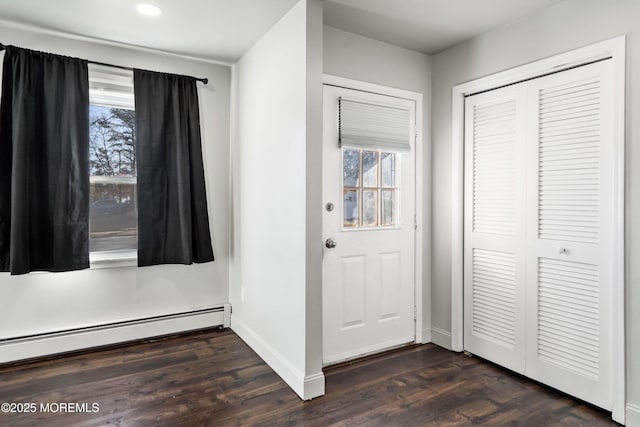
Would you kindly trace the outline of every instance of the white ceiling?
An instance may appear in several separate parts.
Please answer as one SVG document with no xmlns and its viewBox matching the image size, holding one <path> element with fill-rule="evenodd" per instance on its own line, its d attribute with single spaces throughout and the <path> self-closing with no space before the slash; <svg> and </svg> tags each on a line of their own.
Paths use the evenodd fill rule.
<svg viewBox="0 0 640 427">
<path fill-rule="evenodd" d="M 428 54 L 434 54 L 446 48 L 505 24 L 512 22 L 536 11 L 564 0 L 332 0 L 325 3 L 324 14 L 325 24 L 337 28 L 364 36 Z"/>
<path fill-rule="evenodd" d="M 50 30 L 144 47 L 206 59 L 233 63 L 286 12 L 299 0 L 14 0 L 0 0 L 0 21 L 15 23 Z M 562 0 L 331 0 L 325 2 L 325 24 L 336 28 L 429 54 L 433 53 Z M 158 5 L 164 12 L 160 17 L 152 18 L 139 15 L 134 6 L 140 1 L 144 1 Z M 11 44 L 12 40 L 0 40 Z"/>
<path fill-rule="evenodd" d="M 0 0 L 0 20 L 9 21 L 40 27 L 46 29 L 149 48 L 201 58 L 233 63 L 287 11 L 299 0 Z M 137 3 L 149 3 L 157 5 L 163 10 L 163 14 L 154 18 L 141 15 L 134 9 Z M 6 44 L 11 41 L 0 40 Z"/>
</svg>

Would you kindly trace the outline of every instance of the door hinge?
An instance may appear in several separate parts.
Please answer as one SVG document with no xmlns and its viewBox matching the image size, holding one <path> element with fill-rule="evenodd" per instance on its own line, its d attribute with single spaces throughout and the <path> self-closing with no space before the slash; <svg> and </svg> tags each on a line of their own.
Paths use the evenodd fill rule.
<svg viewBox="0 0 640 427">
<path fill-rule="evenodd" d="M 417 230 L 417 214 L 414 214 L 414 230 Z"/>
<path fill-rule="evenodd" d="M 414 321 L 418 320 L 417 319 L 417 306 L 414 305 L 414 309 L 413 314 Z"/>
</svg>

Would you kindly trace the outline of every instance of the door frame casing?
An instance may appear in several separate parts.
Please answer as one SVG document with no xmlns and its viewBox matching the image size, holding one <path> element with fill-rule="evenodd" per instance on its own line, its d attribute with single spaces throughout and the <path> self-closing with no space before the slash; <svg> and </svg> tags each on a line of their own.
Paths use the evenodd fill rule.
<svg viewBox="0 0 640 427">
<path fill-rule="evenodd" d="M 431 341 L 430 328 L 424 328 L 424 312 L 423 295 L 430 295 L 431 287 L 429 276 L 423 282 L 423 239 L 418 237 L 424 232 L 424 224 L 430 224 L 430 218 L 424 218 L 423 201 L 423 156 L 424 152 L 423 141 L 423 95 L 419 93 L 351 79 L 328 74 L 323 74 L 323 85 L 326 85 L 367 92 L 410 100 L 415 102 L 415 156 L 415 220 L 414 241 L 415 251 L 414 270 L 415 338 L 416 343 L 426 343 Z"/>
<path fill-rule="evenodd" d="M 625 116 L 625 65 L 626 39 L 623 35 L 605 41 L 590 45 L 455 86 L 452 89 L 452 199 L 451 214 L 452 222 L 451 277 L 451 350 L 456 351 L 464 351 L 463 335 L 464 297 L 463 291 L 464 217 L 464 98 L 471 94 L 496 88 L 582 65 L 590 62 L 608 58 L 613 61 L 614 113 L 614 137 L 612 142 L 615 152 L 614 188 L 615 186 L 614 221 L 613 227 L 616 244 L 612 255 L 614 276 L 612 302 L 612 323 L 610 332 L 613 344 L 612 353 L 613 392 L 612 419 L 624 425 L 626 399 L 625 354 L 624 240 L 624 172 Z"/>
</svg>

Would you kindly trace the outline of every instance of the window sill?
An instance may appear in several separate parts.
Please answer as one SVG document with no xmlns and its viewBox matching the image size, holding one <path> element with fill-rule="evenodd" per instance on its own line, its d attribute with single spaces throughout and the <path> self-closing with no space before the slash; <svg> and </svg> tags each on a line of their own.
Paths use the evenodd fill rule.
<svg viewBox="0 0 640 427">
<path fill-rule="evenodd" d="M 93 269 L 112 268 L 123 267 L 137 267 L 137 251 L 105 251 L 103 252 L 94 252 L 90 253 L 90 268 Z"/>
</svg>

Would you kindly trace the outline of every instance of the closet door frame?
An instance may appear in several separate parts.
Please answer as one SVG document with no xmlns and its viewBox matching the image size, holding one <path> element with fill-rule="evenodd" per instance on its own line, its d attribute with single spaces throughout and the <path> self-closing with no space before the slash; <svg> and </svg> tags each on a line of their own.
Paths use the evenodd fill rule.
<svg viewBox="0 0 640 427">
<path fill-rule="evenodd" d="M 608 58 L 612 63 L 613 70 L 614 110 L 615 134 L 613 144 L 615 148 L 614 217 L 613 229 L 615 238 L 613 274 L 613 291 L 611 310 L 612 318 L 610 335 L 613 346 L 612 351 L 611 370 L 613 374 L 612 419 L 624 425 L 626 399 L 625 352 L 624 246 L 624 146 L 625 124 L 625 57 L 626 41 L 623 35 L 618 37 L 568 52 L 455 86 L 452 90 L 452 202 L 451 210 L 452 226 L 451 278 L 452 282 L 451 307 L 451 350 L 463 352 L 464 304 L 463 282 L 464 272 L 464 113 L 465 97 L 471 95 L 572 68 Z"/>
</svg>

